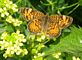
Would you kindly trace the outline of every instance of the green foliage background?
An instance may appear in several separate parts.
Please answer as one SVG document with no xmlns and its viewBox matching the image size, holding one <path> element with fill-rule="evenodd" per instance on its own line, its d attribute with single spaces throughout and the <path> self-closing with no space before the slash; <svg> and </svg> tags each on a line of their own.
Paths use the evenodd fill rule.
<svg viewBox="0 0 82 60">
<path fill-rule="evenodd" d="M 31 35 L 29 31 L 28 33 L 27 24 L 28 24 L 22 17 L 21 19 L 21 14 L 20 16 L 19 12 L 13 12 L 10 10 L 8 10 L 8 11 L 13 18 L 17 18 L 17 19 L 22 21 L 21 25 L 19 26 L 14 26 L 13 23 L 8 23 L 6 20 L 6 16 L 2 18 L 0 15 L 0 38 L 2 34 L 2 33 L 6 31 L 7 32 L 10 34 L 12 34 L 12 33 L 17 31 L 18 29 L 22 35 L 23 33 L 24 35 L 26 40 L 27 40 L 24 44 L 22 48 L 26 48 L 28 52 L 28 54 L 23 56 L 18 55 L 14 54 L 14 55 L 10 57 L 4 58 L 3 55 L 5 52 L 5 50 L 0 50 L 0 60 L 60 60 L 58 59 L 65 60 L 73 60 L 72 58 L 73 56 L 81 58 L 79 59 L 82 60 L 82 0 L 10 0 L 14 3 L 12 4 L 16 4 L 17 5 L 17 9 L 21 8 L 22 7 L 29 7 L 40 11 L 46 14 L 50 15 L 54 15 L 58 14 L 58 15 L 62 14 L 60 15 L 65 15 L 72 16 L 73 18 L 73 22 L 71 26 L 63 30 L 61 35 L 59 36 L 61 37 L 51 39 L 46 37 L 47 38 L 42 38 L 45 36 L 39 36 Z M 0 0 L 0 8 L 3 8 L 4 7 L 4 3 L 3 0 Z M 60 58 L 53 57 L 58 53 L 56 52 L 60 52 L 62 54 L 58 57 Z M 9 39 L 12 40 L 12 39 L 13 38 Z M 0 40 L 2 40 L 1 38 Z M 43 54 L 44 53 L 46 54 Z"/>
</svg>

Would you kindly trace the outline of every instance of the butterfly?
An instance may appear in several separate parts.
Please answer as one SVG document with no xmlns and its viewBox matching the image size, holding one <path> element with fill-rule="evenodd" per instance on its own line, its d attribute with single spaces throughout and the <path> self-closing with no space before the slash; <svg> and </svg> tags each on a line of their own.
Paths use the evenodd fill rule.
<svg viewBox="0 0 82 60">
<path fill-rule="evenodd" d="M 33 10 L 32 8 L 28 8 L 22 7 L 24 8 L 20 8 L 19 11 L 24 18 L 28 21 L 29 21 L 28 24 L 28 30 L 32 33 L 37 34 L 35 35 L 40 35 L 42 32 L 47 36 L 51 38 L 55 37 L 59 37 L 61 33 L 62 29 L 63 29 L 67 27 L 72 24 L 73 18 L 69 16 L 63 15 L 52 15 L 48 16 L 50 15 L 45 15 L 45 14 L 37 10 Z"/>
</svg>

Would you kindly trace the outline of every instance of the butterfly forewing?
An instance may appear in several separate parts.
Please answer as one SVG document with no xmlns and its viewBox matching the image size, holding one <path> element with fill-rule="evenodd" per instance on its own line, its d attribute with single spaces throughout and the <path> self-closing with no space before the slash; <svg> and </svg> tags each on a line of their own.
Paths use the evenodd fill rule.
<svg viewBox="0 0 82 60">
<path fill-rule="evenodd" d="M 72 23 L 73 19 L 72 17 L 63 15 L 53 15 L 49 17 L 54 21 L 56 21 L 57 24 L 59 24 L 60 29 L 63 29 L 67 27 Z"/>
<path fill-rule="evenodd" d="M 32 10 L 31 8 L 20 8 L 19 11 L 23 16 L 25 19 L 30 20 L 41 18 L 41 17 L 45 15 L 41 12 L 36 10 Z"/>
</svg>

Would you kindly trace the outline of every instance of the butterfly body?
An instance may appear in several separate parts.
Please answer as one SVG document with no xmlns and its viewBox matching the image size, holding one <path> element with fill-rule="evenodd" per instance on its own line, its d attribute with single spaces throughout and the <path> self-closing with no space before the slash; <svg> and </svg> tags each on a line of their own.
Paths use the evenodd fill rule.
<svg viewBox="0 0 82 60">
<path fill-rule="evenodd" d="M 50 15 L 45 15 L 45 14 L 41 12 L 36 10 L 32 10 L 31 8 L 21 8 L 20 11 L 20 13 L 24 16 L 25 20 L 26 18 L 28 22 L 29 20 L 28 26 L 28 30 L 32 33 L 39 35 L 42 33 L 40 32 L 44 32 L 45 35 L 51 38 L 56 37 L 57 37 L 61 34 L 61 30 L 67 27 L 72 23 L 73 19 L 73 18 L 68 16 L 62 15 L 54 15 L 48 16 Z"/>
</svg>

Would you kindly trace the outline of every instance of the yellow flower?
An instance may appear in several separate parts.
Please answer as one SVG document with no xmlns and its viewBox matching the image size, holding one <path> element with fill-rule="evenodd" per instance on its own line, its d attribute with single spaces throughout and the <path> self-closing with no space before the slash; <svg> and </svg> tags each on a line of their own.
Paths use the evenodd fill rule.
<svg viewBox="0 0 82 60">
<path fill-rule="evenodd" d="M 3 12 L 1 15 L 1 17 L 4 17 L 5 16 Z"/>
<path fill-rule="evenodd" d="M 54 53 L 53 55 L 55 58 L 59 58 L 59 57 L 61 54 L 61 52 L 56 52 L 58 53 Z"/>
<path fill-rule="evenodd" d="M 0 12 L 4 11 L 2 10 L 4 9 L 0 8 Z"/>
<path fill-rule="evenodd" d="M 80 58 L 78 57 L 73 56 L 72 59 L 75 60 L 80 60 Z"/>
</svg>

